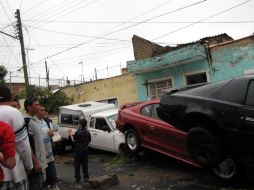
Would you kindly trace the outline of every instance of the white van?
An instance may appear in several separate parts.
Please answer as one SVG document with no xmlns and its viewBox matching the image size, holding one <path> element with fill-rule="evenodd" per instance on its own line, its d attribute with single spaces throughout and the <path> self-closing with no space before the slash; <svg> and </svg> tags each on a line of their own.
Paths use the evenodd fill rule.
<svg viewBox="0 0 254 190">
<path fill-rule="evenodd" d="M 98 149 L 106 151 L 118 153 L 119 152 L 125 148 L 125 138 L 124 134 L 117 129 L 116 130 L 116 126 L 115 122 L 118 116 L 118 109 L 111 109 L 105 111 L 99 112 L 91 115 L 89 119 L 88 118 L 87 128 L 91 134 L 91 141 L 89 145 L 90 148 Z M 61 131 L 60 132 L 61 136 L 65 139 L 69 139 L 69 135 L 70 133 L 74 134 L 76 132 L 77 128 L 73 128 L 63 127 Z"/>
<path fill-rule="evenodd" d="M 64 106 L 59 107 L 58 124 L 59 127 L 58 130 L 59 135 L 64 139 L 68 139 L 69 138 L 68 134 L 68 130 L 75 129 L 76 124 L 77 125 L 80 118 L 84 118 L 88 121 L 90 117 L 92 114 L 107 110 L 116 109 L 116 105 L 112 104 L 97 102 L 96 102 L 90 101 L 92 102 L 88 102 L 70 105 Z"/>
</svg>

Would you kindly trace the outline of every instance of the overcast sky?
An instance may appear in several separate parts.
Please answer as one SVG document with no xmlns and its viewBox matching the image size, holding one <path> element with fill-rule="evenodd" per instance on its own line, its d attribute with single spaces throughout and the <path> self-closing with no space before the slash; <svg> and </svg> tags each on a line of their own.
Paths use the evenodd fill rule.
<svg viewBox="0 0 254 190">
<path fill-rule="evenodd" d="M 236 39 L 242 38 L 253 34 L 254 30 L 254 1 L 248 0 L 145 0 L 0 0 L 0 31 L 13 35 L 15 35 L 15 18 L 14 16 L 16 9 L 20 9 L 26 50 L 27 50 L 29 66 L 29 75 L 32 77 L 45 77 L 45 60 L 47 61 L 49 69 L 50 78 L 68 78 L 71 80 L 81 80 L 82 74 L 82 64 L 78 64 L 83 61 L 84 77 L 86 81 L 94 77 L 94 70 L 97 69 L 99 78 L 118 75 L 120 74 L 120 68 L 125 67 L 127 61 L 134 60 L 131 39 L 133 35 L 137 35 L 148 40 L 164 46 L 169 45 L 173 45 L 191 42 L 207 37 L 225 33 Z M 23 72 L 17 71 L 22 67 L 19 41 L 18 41 L 0 33 L 0 65 L 5 65 L 8 70 L 12 72 L 12 80 L 17 79 L 13 76 L 23 76 Z"/>
</svg>

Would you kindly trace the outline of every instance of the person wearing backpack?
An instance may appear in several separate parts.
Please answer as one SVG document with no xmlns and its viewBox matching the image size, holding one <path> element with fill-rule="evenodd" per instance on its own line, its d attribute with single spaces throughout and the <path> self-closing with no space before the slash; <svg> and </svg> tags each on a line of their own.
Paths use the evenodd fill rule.
<svg viewBox="0 0 254 190">
<path fill-rule="evenodd" d="M 4 180 L 2 184 L 1 190 L 13 190 L 11 189 L 27 190 L 28 186 L 27 173 L 30 173 L 33 167 L 30 144 L 29 143 L 28 134 L 25 126 L 24 125 L 24 120 L 23 116 L 20 111 L 10 106 L 12 98 L 10 89 L 4 86 L 0 86 L 0 120 L 3 121 L 12 127 L 15 134 L 15 140 L 16 156 L 15 154 L 16 165 L 14 168 L 10 169 L 2 167 L 4 175 Z"/>
<path fill-rule="evenodd" d="M 42 190 L 43 188 L 43 178 L 45 175 L 45 170 L 47 166 L 46 154 L 42 136 L 42 131 L 39 125 L 39 121 L 35 116 L 35 115 L 39 110 L 40 107 L 37 99 L 32 97 L 29 97 L 25 100 L 24 105 L 27 114 L 25 117 L 25 119 L 27 126 L 31 148 L 32 148 L 32 157 L 34 168 L 33 167 L 33 172 L 28 176 L 29 184 L 29 189 L 34 190 Z"/>
</svg>

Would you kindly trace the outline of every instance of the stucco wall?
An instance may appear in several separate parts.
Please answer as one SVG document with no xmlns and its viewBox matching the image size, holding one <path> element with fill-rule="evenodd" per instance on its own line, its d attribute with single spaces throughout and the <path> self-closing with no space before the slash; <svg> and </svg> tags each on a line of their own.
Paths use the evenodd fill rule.
<svg viewBox="0 0 254 190">
<path fill-rule="evenodd" d="M 100 100 L 108 98 L 117 97 L 119 105 L 130 102 L 137 101 L 136 86 L 136 85 L 133 74 L 125 74 L 123 75 L 114 77 L 106 79 L 99 80 L 79 85 L 64 88 L 64 89 L 61 90 L 66 93 L 67 96 L 73 98 L 74 102 L 72 103 L 78 103 L 86 101 L 89 101 Z"/>
<path fill-rule="evenodd" d="M 209 81 L 209 72 L 208 65 L 207 61 L 204 59 L 202 60 L 201 60 L 176 66 L 174 67 L 165 68 L 160 70 L 153 71 L 144 73 L 136 74 L 136 79 L 137 91 L 138 101 L 143 101 L 148 100 L 148 98 L 147 89 L 145 84 L 147 80 L 151 80 L 167 78 L 169 77 L 172 78 L 173 88 L 176 88 L 185 86 L 185 75 L 188 74 L 193 74 L 199 72 L 206 72 L 208 81 Z"/>
<path fill-rule="evenodd" d="M 211 53 L 213 62 L 212 63 L 213 68 L 212 77 L 213 81 L 217 81 L 229 78 L 246 74 L 254 74 L 254 37 L 252 36 L 251 36 L 222 45 L 219 45 L 215 47 L 211 48 Z"/>
</svg>

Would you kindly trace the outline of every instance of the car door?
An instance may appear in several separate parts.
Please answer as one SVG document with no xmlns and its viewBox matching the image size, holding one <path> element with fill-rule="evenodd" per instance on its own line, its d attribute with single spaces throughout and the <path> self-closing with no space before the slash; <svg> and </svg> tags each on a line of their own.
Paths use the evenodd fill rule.
<svg viewBox="0 0 254 190">
<path fill-rule="evenodd" d="M 241 128 L 240 130 L 244 133 L 250 135 L 254 135 L 254 80 L 251 80 L 249 83 L 247 92 L 245 101 L 245 105 L 242 108 L 241 113 L 241 117 L 242 123 Z"/>
<path fill-rule="evenodd" d="M 150 144 L 154 150 L 155 149 L 160 150 L 158 151 L 168 154 L 172 156 L 183 157 L 189 157 L 186 146 L 186 133 L 185 133 L 181 131 L 161 120 L 159 118 L 157 114 L 157 109 L 159 106 L 159 104 L 153 104 L 151 117 L 149 119 L 147 123 L 149 131 L 150 131 L 149 140 Z"/>
<path fill-rule="evenodd" d="M 106 121 L 105 118 L 96 117 L 92 117 L 94 118 L 91 118 L 93 124 L 92 125 L 90 121 L 90 125 L 89 130 L 91 134 L 91 140 L 90 147 L 103 150 L 110 151 L 114 151 L 114 132 L 112 131 L 111 130 Z"/>
</svg>

